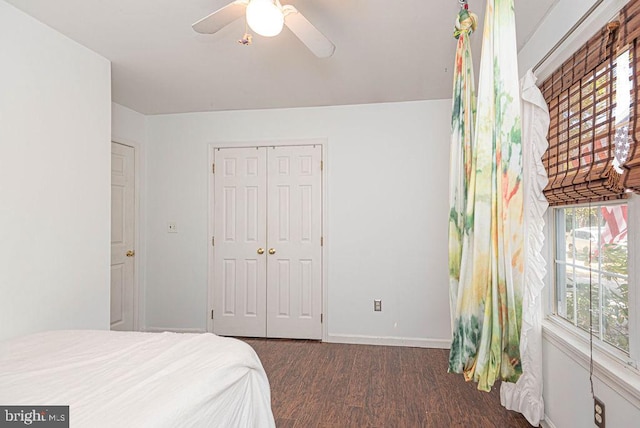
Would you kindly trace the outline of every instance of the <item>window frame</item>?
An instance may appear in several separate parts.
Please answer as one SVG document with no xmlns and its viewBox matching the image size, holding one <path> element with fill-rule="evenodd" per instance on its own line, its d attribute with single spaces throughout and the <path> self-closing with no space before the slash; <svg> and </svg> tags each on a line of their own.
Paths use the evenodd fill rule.
<svg viewBox="0 0 640 428">
<path fill-rule="evenodd" d="M 596 268 L 577 265 L 574 260 L 570 264 L 567 259 L 558 258 L 559 254 L 558 249 L 559 238 L 563 235 L 571 234 L 576 239 L 593 240 L 593 231 L 585 231 L 583 227 L 573 229 L 569 231 L 556 227 L 560 218 L 557 211 L 578 208 L 594 208 L 604 206 L 627 205 L 627 210 L 629 205 L 625 199 L 619 200 L 595 202 L 591 204 L 577 204 L 552 207 L 552 217 L 554 222 L 553 245 L 553 268 L 552 273 L 554 284 L 554 292 L 552 297 L 553 313 L 559 319 L 589 336 L 588 332 L 578 326 L 577 308 L 574 304 L 574 320 L 570 320 L 568 316 L 562 316 L 560 311 L 558 294 L 559 290 L 558 278 L 559 264 L 564 266 L 565 276 L 571 269 L 574 274 L 578 270 L 593 272 L 594 283 L 598 282 L 598 276 L 604 273 L 609 273 L 615 276 L 623 276 L 612 272 L 604 271 L 600 262 Z M 638 362 L 631 357 L 631 343 L 632 329 L 631 322 L 629 318 L 629 353 L 601 339 L 599 334 L 594 335 L 594 346 L 600 347 L 604 352 L 608 352 L 628 364 L 637 366 Z M 597 332 L 603 327 L 603 306 L 600 306 Z M 629 289 L 632 287 L 629 274 L 629 264 L 630 256 L 627 250 L 627 272 L 626 276 Z M 600 239 L 603 230 L 601 226 L 594 226 L 600 235 Z M 629 316 L 631 319 L 631 302 L 627 301 L 629 309 Z M 574 254 L 578 255 L 581 251 L 574 247 Z M 572 243 L 565 240 L 564 244 L 565 248 Z M 577 284 L 574 284 L 574 294 L 578 291 Z M 596 248 L 600 248 L 600 243 L 596 242 Z M 599 262 L 602 261 L 600 253 L 598 253 Z M 599 287 L 600 297 L 602 299 L 602 291 Z M 598 211 L 598 218 L 602 215 Z M 585 237 L 588 233 L 589 238 Z"/>
<path fill-rule="evenodd" d="M 616 385 L 630 392 L 640 405 L 640 195 L 631 195 L 628 199 L 619 201 L 628 205 L 628 232 L 627 236 L 628 246 L 628 268 L 629 294 L 628 298 L 629 312 L 629 355 L 594 336 L 593 344 L 594 364 L 596 371 Z M 544 336 L 567 352 L 578 362 L 587 363 L 590 350 L 590 334 L 558 314 L 556 268 L 557 255 L 556 224 L 556 210 L 569 208 L 589 206 L 587 203 L 554 207 L 549 207 L 545 217 L 545 251 L 548 262 L 546 279 L 548 292 L 544 294 L 546 299 L 543 329 Z M 613 205 L 616 201 L 596 202 L 592 205 Z"/>
</svg>

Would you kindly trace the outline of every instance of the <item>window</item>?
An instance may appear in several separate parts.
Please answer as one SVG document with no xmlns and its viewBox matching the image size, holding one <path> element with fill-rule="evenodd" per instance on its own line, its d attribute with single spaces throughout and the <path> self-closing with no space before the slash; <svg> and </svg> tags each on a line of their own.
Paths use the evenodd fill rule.
<svg viewBox="0 0 640 428">
<path fill-rule="evenodd" d="M 611 203 L 585 206 L 554 208 L 555 220 L 555 298 L 556 314 L 573 325 L 587 332 L 592 331 L 595 339 L 629 356 L 630 345 L 628 249 L 627 237 L 628 207 L 626 203 Z M 589 318 L 590 310 L 593 315 Z"/>
<path fill-rule="evenodd" d="M 640 0 L 631 0 L 621 10 L 617 19 L 599 30 L 541 84 L 541 88 L 550 112 L 549 147 L 542 159 L 550 181 L 543 191 L 551 207 L 549 220 L 550 240 L 554 249 L 549 270 L 552 283 L 552 325 L 564 325 L 568 330 L 561 329 L 564 341 L 575 349 L 589 343 L 584 341 L 589 332 L 593 332 L 594 348 L 605 358 L 616 357 L 637 367 L 640 363 L 640 249 L 637 244 L 640 232 L 630 228 L 631 238 L 627 236 L 627 224 L 640 225 L 640 168 L 640 72 Z"/>
</svg>

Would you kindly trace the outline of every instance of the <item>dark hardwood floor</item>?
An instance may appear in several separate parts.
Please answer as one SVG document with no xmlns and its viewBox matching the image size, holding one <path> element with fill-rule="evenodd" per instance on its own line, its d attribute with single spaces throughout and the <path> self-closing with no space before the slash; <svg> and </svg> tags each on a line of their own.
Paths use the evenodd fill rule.
<svg viewBox="0 0 640 428">
<path fill-rule="evenodd" d="M 243 339 L 255 349 L 261 360 L 269 378 L 272 396 L 272 407 L 277 427 L 461 427 L 530 427 L 525 418 L 518 413 L 505 410 L 500 404 L 498 385 L 489 393 L 479 392 L 474 383 L 466 383 L 462 376 L 447 373 L 448 350 L 395 347 L 333 344 L 305 341 L 255 339 Z"/>
</svg>

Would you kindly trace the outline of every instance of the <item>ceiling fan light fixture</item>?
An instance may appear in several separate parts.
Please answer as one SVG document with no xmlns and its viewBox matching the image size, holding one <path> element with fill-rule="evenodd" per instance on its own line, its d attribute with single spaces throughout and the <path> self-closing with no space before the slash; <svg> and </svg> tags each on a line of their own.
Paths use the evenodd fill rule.
<svg viewBox="0 0 640 428">
<path fill-rule="evenodd" d="M 284 15 L 278 6 L 271 0 L 251 0 L 246 9 L 246 18 L 248 26 L 256 33 L 262 36 L 271 37 L 278 35 L 282 30 L 284 23 Z"/>
</svg>

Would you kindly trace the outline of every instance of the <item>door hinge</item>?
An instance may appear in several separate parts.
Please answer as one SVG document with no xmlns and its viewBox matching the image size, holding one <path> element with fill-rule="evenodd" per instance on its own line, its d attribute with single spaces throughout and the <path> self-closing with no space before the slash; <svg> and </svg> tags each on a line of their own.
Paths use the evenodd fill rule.
<svg viewBox="0 0 640 428">
<path fill-rule="evenodd" d="M 322 172 L 323 168 L 323 162 L 321 159 L 320 164 L 320 169 Z"/>
<path fill-rule="evenodd" d="M 320 322 L 323 323 L 323 314 L 320 314 Z"/>
<path fill-rule="evenodd" d="M 212 163 L 212 174 L 215 174 L 215 163 Z"/>
<path fill-rule="evenodd" d="M 214 311 L 212 308 L 211 313 L 211 318 L 213 321 L 214 317 Z"/>
<path fill-rule="evenodd" d="M 212 237 L 211 244 L 212 242 L 212 246 L 215 246 L 215 237 Z"/>
<path fill-rule="evenodd" d="M 321 246 L 323 246 L 324 242 L 324 238 L 322 236 L 320 239 Z"/>
</svg>

